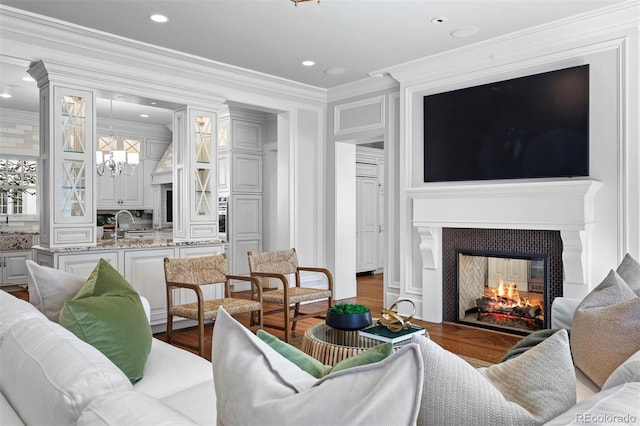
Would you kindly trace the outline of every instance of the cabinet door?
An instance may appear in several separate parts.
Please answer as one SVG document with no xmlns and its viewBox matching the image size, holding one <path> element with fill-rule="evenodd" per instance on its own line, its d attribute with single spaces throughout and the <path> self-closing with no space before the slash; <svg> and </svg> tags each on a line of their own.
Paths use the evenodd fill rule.
<svg viewBox="0 0 640 426">
<path fill-rule="evenodd" d="M 234 153 L 232 154 L 231 177 L 231 187 L 233 193 L 262 193 L 262 156 L 249 154 Z"/>
<path fill-rule="evenodd" d="M 57 269 L 77 275 L 88 277 L 94 269 L 100 258 L 107 260 L 115 269 L 118 269 L 118 252 L 110 252 L 101 251 L 87 254 L 66 254 L 58 256 L 57 265 Z"/>
<path fill-rule="evenodd" d="M 144 161 L 141 160 L 139 165 L 135 168 L 135 172 L 131 176 L 119 175 L 120 183 L 120 187 L 119 189 L 120 193 L 119 202 L 120 208 L 141 207 L 144 205 L 144 196 L 143 192 L 145 167 L 144 166 Z"/>
<path fill-rule="evenodd" d="M 228 194 L 230 191 L 230 153 L 226 152 L 227 153 L 220 153 L 218 157 L 218 190 L 219 194 Z"/>
<path fill-rule="evenodd" d="M 166 311 L 167 307 L 165 277 L 164 276 L 164 258 L 167 257 L 171 258 L 175 256 L 175 250 L 172 248 L 162 248 L 164 249 L 142 250 L 133 250 L 124 252 L 124 277 L 134 288 L 140 295 L 145 297 L 149 302 L 151 310 L 151 325 L 166 322 Z"/>
<path fill-rule="evenodd" d="M 262 124 L 258 123 L 235 119 L 232 122 L 232 148 L 258 152 L 262 152 Z"/>
<path fill-rule="evenodd" d="M 10 251 L 2 253 L 2 264 L 4 268 L 2 280 L 2 284 L 13 285 L 27 283 L 26 260 L 32 260 L 32 255 L 31 250 L 19 251 Z"/>
</svg>

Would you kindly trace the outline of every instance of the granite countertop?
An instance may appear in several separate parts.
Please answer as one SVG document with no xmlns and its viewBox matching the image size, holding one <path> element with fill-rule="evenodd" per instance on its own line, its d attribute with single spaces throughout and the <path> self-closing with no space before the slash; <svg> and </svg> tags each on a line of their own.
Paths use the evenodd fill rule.
<svg viewBox="0 0 640 426">
<path fill-rule="evenodd" d="M 32 232 L 2 231 L 0 234 L 0 250 L 4 251 L 17 250 L 30 250 L 33 244 L 34 236 L 39 234 L 36 232 Z"/>
<path fill-rule="evenodd" d="M 151 240 L 129 239 L 119 239 L 115 242 L 109 238 L 104 240 L 100 240 L 96 246 L 72 247 L 66 247 L 48 248 L 37 246 L 33 248 L 44 250 L 51 252 L 68 252 L 91 251 L 109 250 L 132 249 L 140 249 L 175 246 L 191 246 L 217 244 L 222 244 L 227 242 L 219 239 L 199 241 L 175 241 L 171 239 L 157 239 Z"/>
</svg>

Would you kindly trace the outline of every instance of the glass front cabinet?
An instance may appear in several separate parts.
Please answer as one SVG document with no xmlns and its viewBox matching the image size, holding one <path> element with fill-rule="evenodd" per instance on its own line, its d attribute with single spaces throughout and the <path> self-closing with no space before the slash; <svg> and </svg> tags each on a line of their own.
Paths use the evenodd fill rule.
<svg viewBox="0 0 640 426">
<path fill-rule="evenodd" d="M 179 188 L 179 192 L 174 190 L 174 239 L 201 240 L 217 238 L 218 234 L 217 175 L 217 116 L 215 112 L 189 108 L 177 112 L 174 116 L 174 167 L 175 173 L 174 188 Z"/>
<path fill-rule="evenodd" d="M 40 244 L 47 247 L 87 246 L 96 244 L 93 190 L 94 182 L 93 152 L 94 118 L 95 97 L 92 91 L 59 86 L 47 80 L 39 80 L 40 92 L 42 98 L 41 107 L 40 149 L 40 172 L 44 179 L 40 179 L 41 224 L 40 235 Z"/>
</svg>

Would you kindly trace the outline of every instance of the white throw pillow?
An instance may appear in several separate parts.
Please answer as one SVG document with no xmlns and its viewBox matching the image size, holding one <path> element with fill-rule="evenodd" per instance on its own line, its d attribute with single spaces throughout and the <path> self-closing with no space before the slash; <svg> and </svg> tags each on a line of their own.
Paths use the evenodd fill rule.
<svg viewBox="0 0 640 426">
<path fill-rule="evenodd" d="M 418 343 L 423 357 L 424 371 L 424 384 L 418 425 L 506 425 L 535 425 L 550 420 L 564 412 L 575 404 L 575 374 L 571 359 L 567 330 L 561 330 L 516 358 L 485 368 L 476 369 L 461 358 L 422 336 L 414 336 L 411 341 Z"/>
<path fill-rule="evenodd" d="M 639 402 L 640 388 L 640 382 L 627 383 L 605 390 L 603 390 L 577 404 L 569 410 L 558 417 L 549 422 L 544 426 L 595 425 L 637 425 L 640 420 L 640 406 Z"/>
<path fill-rule="evenodd" d="M 86 277 L 79 276 L 49 267 L 39 265 L 31 260 L 26 261 L 29 297 L 30 303 L 34 306 L 52 321 L 58 322 L 59 315 L 65 301 L 72 299 L 86 282 Z"/>
<path fill-rule="evenodd" d="M 2 376 L 0 383 L 0 391 L 26 424 L 42 425 L 55 424 L 75 424 L 83 410 L 93 399 L 107 392 L 118 390 L 129 390 L 133 389 L 127 377 L 97 349 L 79 339 L 61 326 L 45 319 L 31 318 L 16 324 L 7 331 L 0 349 L 0 369 Z"/>
<path fill-rule="evenodd" d="M 417 346 L 411 343 L 380 362 L 339 371 L 317 379 L 302 370 L 259 339 L 221 309 L 216 321 L 213 334 L 213 366 L 217 403 L 218 425 L 250 424 L 271 425 L 399 424 L 415 424 L 422 390 L 422 362 Z"/>
</svg>

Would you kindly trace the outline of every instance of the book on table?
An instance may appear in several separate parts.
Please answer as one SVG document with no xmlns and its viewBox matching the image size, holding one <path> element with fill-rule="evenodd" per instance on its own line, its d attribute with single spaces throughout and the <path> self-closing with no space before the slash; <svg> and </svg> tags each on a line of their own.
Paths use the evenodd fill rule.
<svg viewBox="0 0 640 426">
<path fill-rule="evenodd" d="M 406 343 L 414 334 L 423 335 L 425 334 L 425 329 L 421 327 L 414 325 L 407 329 L 404 329 L 398 332 L 393 332 L 383 325 L 374 325 L 358 331 L 360 336 L 384 342 L 390 342 L 395 345 L 403 342 Z"/>
</svg>

